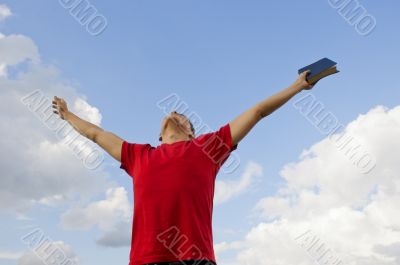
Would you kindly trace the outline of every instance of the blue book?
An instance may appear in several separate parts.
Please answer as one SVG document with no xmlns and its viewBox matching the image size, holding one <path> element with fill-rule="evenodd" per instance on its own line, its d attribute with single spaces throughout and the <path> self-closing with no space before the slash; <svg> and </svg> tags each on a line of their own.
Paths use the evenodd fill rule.
<svg viewBox="0 0 400 265">
<path fill-rule="evenodd" d="M 337 63 L 327 58 L 323 58 L 323 59 L 304 67 L 298 70 L 298 75 L 307 70 L 311 71 L 307 74 L 306 79 L 308 83 L 313 85 L 321 79 L 328 76 L 339 72 L 336 67 Z"/>
</svg>

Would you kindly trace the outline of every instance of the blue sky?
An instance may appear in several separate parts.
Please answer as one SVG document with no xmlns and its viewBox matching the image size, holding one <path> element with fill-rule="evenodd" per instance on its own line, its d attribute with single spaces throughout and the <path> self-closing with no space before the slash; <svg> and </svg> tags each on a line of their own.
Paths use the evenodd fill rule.
<svg viewBox="0 0 400 265">
<path fill-rule="evenodd" d="M 399 105 L 398 75 L 400 56 L 400 39 L 398 33 L 400 3 L 396 1 L 380 2 L 358 1 L 376 21 L 376 28 L 367 36 L 360 35 L 328 1 L 137 1 L 89 1 L 108 21 L 107 27 L 99 36 L 93 36 L 57 1 L 30 1 L 15 0 L 0 2 L 13 13 L 0 21 L 0 32 L 5 36 L 20 34 L 32 40 L 40 55 L 40 69 L 50 66 L 58 70 L 59 74 L 47 82 L 73 87 L 74 91 L 42 87 L 46 95 L 82 99 L 101 113 L 101 126 L 129 141 L 157 145 L 161 120 L 165 113 L 157 107 L 157 102 L 174 92 L 213 129 L 217 129 L 257 102 L 290 85 L 297 78 L 297 69 L 326 56 L 337 61 L 340 74 L 324 79 L 309 92 L 304 91 L 270 116 L 261 121 L 239 145 L 236 153 L 240 158 L 240 167 L 232 174 L 219 174 L 218 179 L 239 189 L 239 194 L 227 195 L 229 199 L 216 205 L 214 209 L 214 241 L 221 248 L 223 242 L 229 245 L 228 250 L 219 252 L 219 264 L 240 264 L 240 253 L 255 241 L 246 241 L 246 236 L 262 223 L 271 224 L 271 219 L 264 219 L 253 207 L 265 197 L 277 198 L 278 188 L 285 187 L 291 178 L 282 178 L 282 169 L 289 163 L 301 164 L 304 160 L 299 157 L 302 152 L 317 143 L 324 143 L 325 137 L 292 105 L 295 101 L 310 92 L 344 125 L 354 122 L 350 130 L 372 149 L 377 145 L 367 128 L 376 129 L 374 125 L 360 125 L 357 118 L 379 105 L 394 109 Z M 88 196 L 88 201 L 72 200 L 51 207 L 36 202 L 24 215 L 35 220 L 18 220 L 13 209 L 1 214 L 0 253 L 24 253 L 28 248 L 20 242 L 21 226 L 33 223 L 38 225 L 53 239 L 68 244 L 83 264 L 127 264 L 129 247 L 105 247 L 97 245 L 95 241 L 103 232 L 95 223 L 82 230 L 67 229 L 62 225 L 61 216 L 76 205 L 83 208 L 104 198 L 107 185 L 123 187 L 127 192 L 127 197 L 132 204 L 132 185 L 130 177 L 107 155 L 106 162 L 100 173 L 107 175 L 105 187 Z M 11 90 L 4 84 L 13 84 L 19 71 L 33 72 L 33 66 L 3 62 L 9 73 L 3 77 L 1 90 Z M 1 264 L 29 264 L 15 258 L 4 258 L 0 255 Z M 244 177 L 251 167 L 262 170 L 247 182 Z M 285 212 L 277 220 L 298 220 L 292 214 Z M 387 136 L 388 146 L 396 146 L 398 140 Z M 41 140 L 55 141 L 55 137 L 47 132 Z M 348 171 L 332 173 L 332 177 L 353 174 Z M 30 124 L 36 122 L 34 132 L 45 132 L 34 119 Z M 385 164 L 386 172 L 394 170 L 395 164 Z M 341 204 L 355 206 L 345 196 Z M 325 163 L 328 157 L 313 150 Z M 229 242 L 242 242 L 241 248 L 236 248 Z M 11 54 L 0 45 L 0 54 Z M 392 264 L 376 260 L 374 264 Z M 326 208 L 337 209 L 327 202 Z M 6 157 L 5 144 L 1 155 Z M 309 209 L 303 206 L 304 216 Z M 11 176 L 18 171 L 7 171 Z M 303 258 L 311 265 L 312 259 Z M 304 172 L 298 172 L 300 180 Z M 385 185 L 377 182 L 373 186 Z M 344 257 L 343 250 L 337 249 Z M 374 256 L 371 251 L 366 256 Z"/>
</svg>

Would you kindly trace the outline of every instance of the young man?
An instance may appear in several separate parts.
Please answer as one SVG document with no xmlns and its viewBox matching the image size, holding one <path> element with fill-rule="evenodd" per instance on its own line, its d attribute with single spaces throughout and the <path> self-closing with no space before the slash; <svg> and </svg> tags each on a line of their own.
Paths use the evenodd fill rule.
<svg viewBox="0 0 400 265">
<path fill-rule="evenodd" d="M 160 264 L 188 264 L 204 265 L 216 264 L 213 247 L 212 224 L 212 216 L 215 178 L 220 168 L 238 144 L 259 121 L 273 112 L 302 90 L 313 88 L 305 79 L 307 72 L 303 72 L 292 85 L 255 105 L 215 131 L 195 137 L 195 132 L 193 126 L 187 117 L 174 111 L 164 118 L 161 125 L 160 139 L 161 143 L 157 148 L 147 144 L 129 143 L 118 136 L 80 118 L 68 110 L 66 102 L 62 99 L 55 96 L 53 102 L 54 112 L 67 121 L 81 134 L 99 145 L 114 158 L 121 163 L 120 168 L 124 169 L 133 179 L 134 197 L 134 207 L 130 261 L 129 265 Z"/>
</svg>

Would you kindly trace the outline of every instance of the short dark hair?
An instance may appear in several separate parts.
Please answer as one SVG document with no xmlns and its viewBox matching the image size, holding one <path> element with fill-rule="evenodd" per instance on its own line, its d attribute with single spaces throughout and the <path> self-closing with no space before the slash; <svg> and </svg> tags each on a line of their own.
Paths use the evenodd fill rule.
<svg viewBox="0 0 400 265">
<path fill-rule="evenodd" d="M 191 130 L 194 136 L 195 134 L 195 129 L 191 121 L 189 119 L 190 127 L 191 125 Z"/>
<path fill-rule="evenodd" d="M 191 128 L 192 133 L 193 133 L 194 136 L 195 134 L 195 129 L 192 123 L 189 118 L 187 118 L 187 116 L 183 114 L 179 113 L 178 114 L 185 116 L 188 120 Z"/>
</svg>

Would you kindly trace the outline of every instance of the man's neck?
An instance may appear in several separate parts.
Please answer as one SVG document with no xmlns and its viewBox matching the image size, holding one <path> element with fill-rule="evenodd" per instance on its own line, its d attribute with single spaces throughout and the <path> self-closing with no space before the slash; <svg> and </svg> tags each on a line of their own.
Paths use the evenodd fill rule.
<svg viewBox="0 0 400 265">
<path fill-rule="evenodd" d="M 165 140 L 163 136 L 163 143 L 166 144 L 170 144 L 181 141 L 187 141 L 191 140 L 189 136 L 181 134 L 170 134 L 165 137 Z"/>
</svg>

